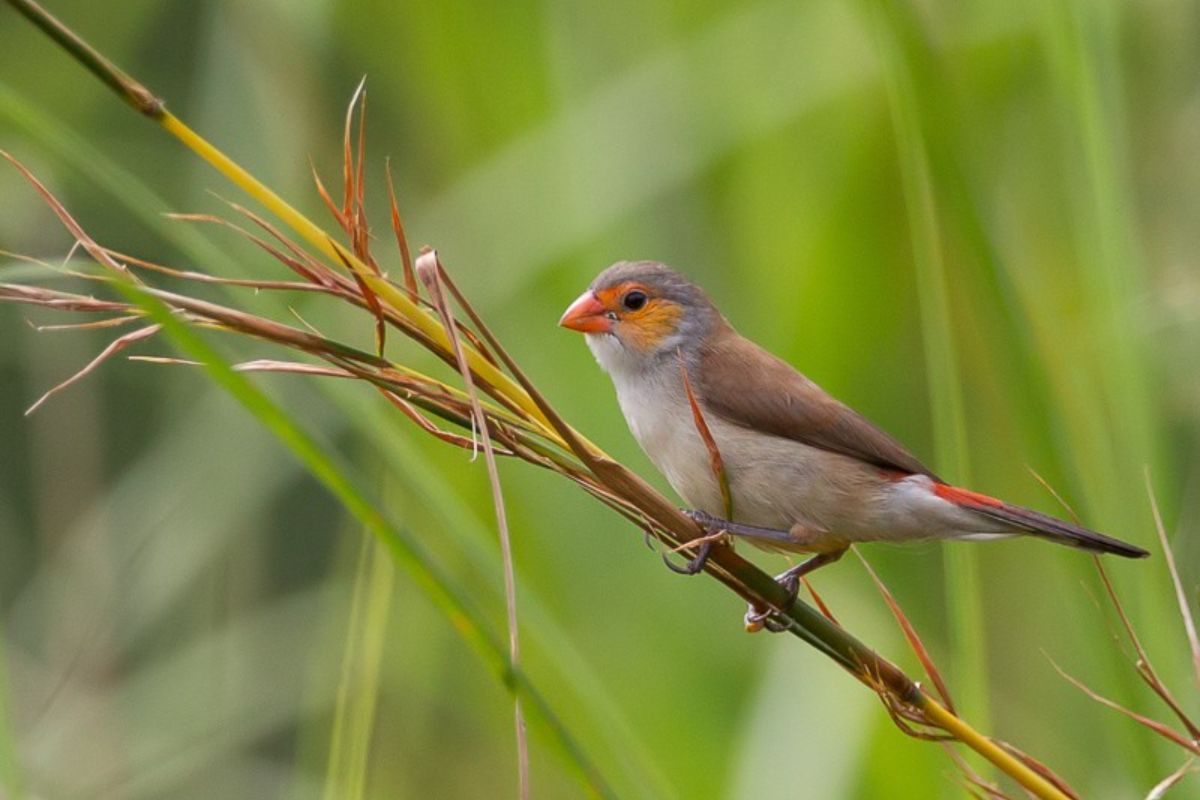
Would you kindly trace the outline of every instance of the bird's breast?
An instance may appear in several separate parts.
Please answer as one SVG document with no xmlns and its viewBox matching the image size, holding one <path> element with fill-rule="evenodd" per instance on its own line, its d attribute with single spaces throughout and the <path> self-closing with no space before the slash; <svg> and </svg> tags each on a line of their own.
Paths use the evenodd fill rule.
<svg viewBox="0 0 1200 800">
<path fill-rule="evenodd" d="M 675 490 L 689 506 L 719 516 L 725 513 L 719 484 L 711 469 L 708 449 L 696 428 L 695 420 L 680 381 L 669 376 L 641 376 L 636 380 L 623 380 L 614 374 L 619 403 L 631 432 L 646 454 Z"/>
<path fill-rule="evenodd" d="M 724 463 L 731 490 L 736 521 L 786 530 L 794 525 L 832 533 L 866 531 L 871 510 L 870 496 L 882 481 L 879 470 L 857 460 L 791 440 L 743 427 L 710 411 L 704 416 Z M 695 419 L 678 373 L 673 371 L 626 381 L 619 373 L 613 376 L 623 414 L 632 432 L 646 454 L 688 506 L 722 517 L 727 515 L 719 483 L 712 469 L 709 450 L 697 429 Z"/>
</svg>

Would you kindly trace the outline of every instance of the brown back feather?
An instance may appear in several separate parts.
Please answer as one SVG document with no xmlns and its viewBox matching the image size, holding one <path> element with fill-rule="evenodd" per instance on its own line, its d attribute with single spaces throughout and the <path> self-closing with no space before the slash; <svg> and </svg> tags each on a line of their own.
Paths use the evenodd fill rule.
<svg viewBox="0 0 1200 800">
<path fill-rule="evenodd" d="M 788 364 L 738 334 L 724 323 L 700 351 L 698 368 L 692 376 L 705 407 L 730 422 L 830 451 L 850 456 L 886 469 L 938 478 L 896 440 L 859 414 L 837 400 Z M 771 386 L 771 391 L 751 391 L 754 386 Z"/>
</svg>

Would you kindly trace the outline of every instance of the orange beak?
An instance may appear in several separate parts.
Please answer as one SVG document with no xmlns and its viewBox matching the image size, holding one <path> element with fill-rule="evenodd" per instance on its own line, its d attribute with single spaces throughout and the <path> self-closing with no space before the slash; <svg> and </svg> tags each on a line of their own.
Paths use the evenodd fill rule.
<svg viewBox="0 0 1200 800">
<path fill-rule="evenodd" d="M 606 309 L 592 290 L 586 291 L 569 306 L 559 321 L 559 325 L 566 328 L 585 333 L 602 333 L 611 331 L 612 322 L 606 315 Z"/>
</svg>

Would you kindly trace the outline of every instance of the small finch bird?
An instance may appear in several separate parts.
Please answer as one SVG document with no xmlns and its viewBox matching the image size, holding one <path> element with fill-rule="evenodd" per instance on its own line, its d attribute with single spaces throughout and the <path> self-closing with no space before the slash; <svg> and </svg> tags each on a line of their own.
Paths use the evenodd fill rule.
<svg viewBox="0 0 1200 800">
<path fill-rule="evenodd" d="M 813 554 L 778 578 L 794 594 L 801 576 L 841 557 L 851 543 L 871 541 L 904 542 L 925 539 L 976 539 L 1030 535 L 1093 552 L 1137 558 L 1149 555 L 1145 550 L 1079 526 L 943 482 L 892 437 L 837 400 L 786 363 L 737 333 L 701 289 L 667 266 L 653 262 L 620 262 L 603 271 L 562 316 L 559 325 L 585 333 L 588 346 L 601 366 L 611 376 L 623 414 L 634 437 L 708 532 L 725 531 L 766 549 Z M 734 519 L 726 521 L 724 496 L 693 409 L 694 399 L 723 463 Z M 684 571 L 697 572 L 703 565 L 711 540 Z M 747 625 L 760 628 L 763 617 L 750 612 Z"/>
</svg>

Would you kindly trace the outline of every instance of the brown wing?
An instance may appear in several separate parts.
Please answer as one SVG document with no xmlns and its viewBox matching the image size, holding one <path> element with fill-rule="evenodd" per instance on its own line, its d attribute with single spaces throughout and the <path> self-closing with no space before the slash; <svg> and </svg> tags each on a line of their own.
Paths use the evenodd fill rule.
<svg viewBox="0 0 1200 800">
<path fill-rule="evenodd" d="M 737 334 L 732 328 L 724 328 L 701 353 L 698 374 L 692 376 L 705 407 L 731 422 L 823 449 L 854 457 L 883 468 L 924 475 L 939 480 L 896 440 L 866 419 L 831 396 L 788 364 Z"/>
</svg>

